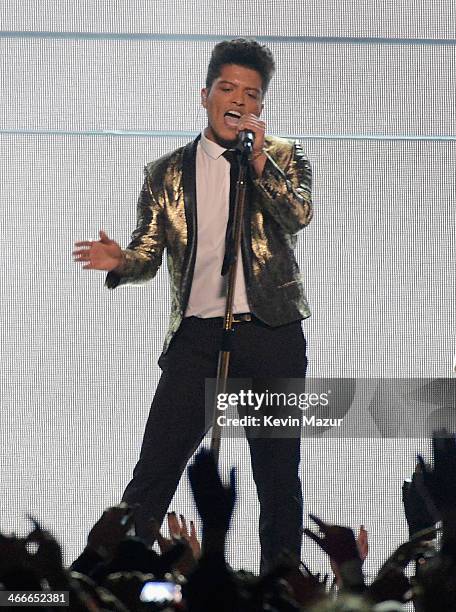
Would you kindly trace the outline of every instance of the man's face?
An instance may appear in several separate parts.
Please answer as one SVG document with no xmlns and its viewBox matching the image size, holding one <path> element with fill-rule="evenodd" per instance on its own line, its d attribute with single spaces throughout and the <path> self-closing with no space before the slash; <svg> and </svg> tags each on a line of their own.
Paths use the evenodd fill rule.
<svg viewBox="0 0 456 612">
<path fill-rule="evenodd" d="M 259 117 L 263 108 L 262 100 L 263 96 L 261 75 L 255 70 L 234 64 L 227 64 L 222 67 L 219 77 L 213 81 L 210 89 L 204 88 L 201 93 L 203 107 L 207 109 L 208 125 L 205 131 L 206 137 L 211 140 L 226 148 L 234 147 L 237 142 L 238 138 L 237 125 L 241 116 L 247 114 L 253 114 Z"/>
</svg>

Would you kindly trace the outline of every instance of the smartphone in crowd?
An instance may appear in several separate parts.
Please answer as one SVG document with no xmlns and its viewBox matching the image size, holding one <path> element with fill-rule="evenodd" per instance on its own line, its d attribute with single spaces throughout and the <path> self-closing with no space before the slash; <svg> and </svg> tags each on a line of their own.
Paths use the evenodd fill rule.
<svg viewBox="0 0 456 612">
<path fill-rule="evenodd" d="M 170 603 L 178 603 L 182 600 L 181 586 L 170 582 L 155 582 L 149 581 L 144 584 L 140 596 L 140 601 L 147 603 L 165 604 Z"/>
</svg>

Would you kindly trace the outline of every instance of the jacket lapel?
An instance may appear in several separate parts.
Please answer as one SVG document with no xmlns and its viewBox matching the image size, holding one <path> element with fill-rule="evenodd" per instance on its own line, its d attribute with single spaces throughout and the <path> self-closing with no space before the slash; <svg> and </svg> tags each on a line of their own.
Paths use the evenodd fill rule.
<svg viewBox="0 0 456 612">
<path fill-rule="evenodd" d="M 187 228 L 187 242 L 184 259 L 183 271 L 181 281 L 181 292 L 182 300 L 181 304 L 184 315 L 189 298 L 196 257 L 197 241 L 197 213 L 196 190 L 196 154 L 200 134 L 196 139 L 185 146 L 183 151 L 182 168 L 182 180 L 184 199 L 185 216 Z"/>
</svg>

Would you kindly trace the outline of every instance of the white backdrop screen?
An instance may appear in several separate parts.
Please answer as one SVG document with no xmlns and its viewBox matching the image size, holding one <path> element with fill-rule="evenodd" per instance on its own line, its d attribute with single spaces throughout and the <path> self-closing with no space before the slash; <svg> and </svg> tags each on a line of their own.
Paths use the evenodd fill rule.
<svg viewBox="0 0 456 612">
<path fill-rule="evenodd" d="M 27 529 L 26 512 L 32 513 L 61 538 L 68 562 L 82 549 L 89 528 L 107 505 L 118 502 L 137 458 L 147 413 L 160 372 L 156 364 L 167 325 L 169 298 L 166 268 L 147 286 L 106 291 L 102 274 L 82 271 L 72 261 L 73 242 L 79 239 L 95 239 L 101 227 L 125 246 L 135 223 L 135 209 L 145 163 L 187 142 L 206 125 L 199 98 L 212 45 L 219 40 L 243 35 L 265 40 L 275 55 L 278 70 L 264 104 L 269 133 L 299 139 L 313 166 L 315 218 L 299 239 L 297 251 L 313 316 L 303 324 L 309 347 L 309 375 L 368 378 L 449 376 L 454 348 L 455 161 L 454 110 L 455 43 L 450 26 L 456 20 L 451 2 L 368 3 L 357 1 L 341 4 L 294 1 L 214 2 L 210 11 L 204 2 L 103 2 L 57 3 L 7 0 L 0 8 L 1 100 L 0 133 L 2 361 L 0 467 L 3 497 L 1 528 L 6 531 Z M 400 501 L 402 480 L 412 472 L 417 451 L 427 450 L 426 440 L 376 437 L 372 436 L 317 438 L 303 442 L 302 477 L 306 512 L 356 527 L 364 523 L 370 532 L 371 550 L 366 571 L 373 573 L 387 553 L 407 536 Z M 257 508 L 246 442 L 230 439 L 223 445 L 222 464 L 239 466 L 239 497 L 229 550 L 233 566 L 258 569 Z M 197 518 L 185 475 L 172 506 L 190 518 Z M 324 569 L 324 562 L 311 543 L 305 543 L 304 555 L 311 567 Z M 356 416 L 365 429 L 370 414 L 361 410 Z"/>
</svg>

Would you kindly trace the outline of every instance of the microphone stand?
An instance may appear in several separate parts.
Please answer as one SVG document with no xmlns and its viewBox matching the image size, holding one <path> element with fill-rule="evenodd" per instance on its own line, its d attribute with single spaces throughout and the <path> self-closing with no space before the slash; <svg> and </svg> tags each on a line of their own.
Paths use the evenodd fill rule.
<svg viewBox="0 0 456 612">
<path fill-rule="evenodd" d="M 234 331 L 233 324 L 233 310 L 235 283 L 239 251 L 242 232 L 242 222 L 244 217 L 247 173 L 249 157 L 252 150 L 252 141 L 243 141 L 240 159 L 239 174 L 236 186 L 236 194 L 234 214 L 234 243 L 233 260 L 229 266 L 222 340 L 219 353 L 217 374 L 215 390 L 212 435 L 210 448 L 217 466 L 219 461 L 221 434 L 221 428 L 217 421 L 217 400 L 219 393 L 226 393 L 230 356 L 232 348 Z"/>
</svg>

